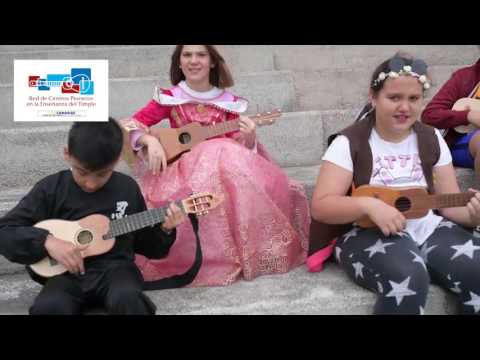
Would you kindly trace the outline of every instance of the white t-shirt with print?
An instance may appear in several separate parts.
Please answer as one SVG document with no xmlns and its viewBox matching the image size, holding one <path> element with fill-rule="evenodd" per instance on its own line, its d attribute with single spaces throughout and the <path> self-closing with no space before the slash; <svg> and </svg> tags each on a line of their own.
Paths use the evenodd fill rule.
<svg viewBox="0 0 480 360">
<path fill-rule="evenodd" d="M 400 143 L 393 143 L 383 140 L 373 128 L 369 140 L 373 156 L 372 169 L 372 176 L 370 180 L 370 185 L 376 185 L 392 187 L 427 187 L 427 183 L 422 169 L 418 151 L 418 142 L 416 133 L 412 131 L 410 135 Z M 443 218 L 429 211 L 427 215 L 418 219 L 407 219 L 406 230 L 418 245 L 422 245 L 433 232 Z M 323 156 L 322 160 L 328 161 L 353 173 L 353 164 L 350 152 L 349 139 L 345 136 L 341 135 L 336 137 Z M 435 133 L 438 139 L 440 147 L 440 157 L 434 167 L 443 166 L 452 162 L 450 151 L 439 131 L 435 128 Z"/>
</svg>

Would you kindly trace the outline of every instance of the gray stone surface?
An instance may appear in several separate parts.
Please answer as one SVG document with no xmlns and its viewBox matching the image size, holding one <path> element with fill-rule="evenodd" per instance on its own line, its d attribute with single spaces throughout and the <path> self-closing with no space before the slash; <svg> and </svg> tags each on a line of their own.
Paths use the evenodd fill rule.
<svg viewBox="0 0 480 360">
<path fill-rule="evenodd" d="M 0 84 L 9 84 L 13 82 L 13 64 L 15 59 L 109 59 L 109 78 L 131 78 L 152 77 L 161 78 L 169 73 L 171 56 L 174 45 L 151 45 L 149 46 L 120 46 L 72 47 L 62 46 L 42 48 L 38 46 L 30 48 L 24 45 L 20 50 L 0 51 Z M 220 47 L 222 54 L 226 60 L 233 74 L 237 75 L 243 73 L 269 71 L 274 70 L 274 56 L 269 46 L 244 45 L 240 46 L 225 45 Z"/>
<path fill-rule="evenodd" d="M 55 124 L 41 127 L 0 129 L 0 143 L 4 144 L 4 148 L 0 162 L 0 167 L 10 170 L 0 176 L 0 190 L 4 190 L 14 187 L 24 187 L 32 185 L 41 178 L 55 171 L 65 168 L 66 164 L 63 160 L 63 148 L 66 143 L 69 126 Z M 324 129 L 326 121 L 337 122 L 344 118 L 351 118 L 343 111 L 325 112 L 308 112 L 286 113 L 273 125 L 263 127 L 258 130 L 260 140 L 266 147 L 275 160 L 282 166 L 307 166 L 319 163 L 324 149 Z"/>
<path fill-rule="evenodd" d="M 147 292 L 158 308 L 157 315 L 198 315 L 231 314 L 239 315 L 248 314 L 296 314 L 305 315 L 309 314 L 326 315 L 358 315 L 371 314 L 375 298 L 374 294 L 355 285 L 336 264 L 330 262 L 322 273 L 308 273 L 304 267 L 300 267 L 286 274 L 264 276 L 251 281 L 239 281 L 227 287 L 186 288 Z M 0 314 L 27 314 L 28 309 L 41 287 L 29 279 L 27 274 L 14 274 L 0 277 Z M 456 312 L 456 302 L 452 295 L 435 286 L 431 286 L 426 308 L 426 314 L 451 314 Z"/>
<path fill-rule="evenodd" d="M 306 110 L 323 110 L 362 107 L 360 106 L 366 103 L 368 98 L 368 88 L 373 68 L 369 67 L 363 68 L 337 69 L 330 68 L 319 70 L 306 70 L 293 72 L 294 82 L 296 90 L 296 96 L 295 111 Z M 431 98 L 451 75 L 456 70 L 461 66 L 457 65 L 432 65 L 430 69 L 432 80 L 432 86 L 430 90 L 426 92 L 426 102 Z"/>
<path fill-rule="evenodd" d="M 250 73 L 238 76 L 236 85 L 232 91 L 250 100 L 248 111 L 253 113 L 280 108 L 284 112 L 294 111 L 295 91 L 292 75 L 289 71 L 277 72 Z M 120 118 L 130 116 L 149 102 L 152 98 L 155 85 L 169 88 L 169 82 L 167 78 L 123 78 L 111 79 L 109 85 L 109 115 Z M 40 122 L 23 124 L 13 122 L 14 117 L 13 108 L 13 85 L 0 85 L 0 107 L 4 110 L 0 119 L 0 127 L 3 129 L 23 127 L 39 126 Z"/>
<path fill-rule="evenodd" d="M 317 71 L 327 69 L 369 69 L 371 73 L 375 67 L 381 62 L 392 56 L 399 50 L 407 51 L 414 56 L 422 58 L 430 65 L 464 65 L 473 64 L 478 58 L 478 49 L 476 45 L 350 45 L 346 46 L 338 45 L 288 45 L 284 46 L 271 46 L 275 57 L 275 65 L 278 70 L 288 70 L 301 72 L 306 71 Z"/>
</svg>

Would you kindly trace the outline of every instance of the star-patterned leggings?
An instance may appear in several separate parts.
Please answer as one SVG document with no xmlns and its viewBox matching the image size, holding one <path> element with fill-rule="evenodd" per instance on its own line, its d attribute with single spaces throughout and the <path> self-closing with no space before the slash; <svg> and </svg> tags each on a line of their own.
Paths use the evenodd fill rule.
<svg viewBox="0 0 480 360">
<path fill-rule="evenodd" d="M 407 233 L 386 237 L 378 229 L 366 229 L 356 228 L 339 238 L 335 250 L 335 256 L 338 263 L 357 284 L 378 294 L 374 310 L 374 314 L 424 314 L 430 280 L 442 287 L 451 291 L 457 295 L 461 305 L 461 312 L 465 314 L 475 314 L 480 312 L 480 239 L 463 228 L 449 221 L 444 220 L 420 248 Z"/>
</svg>

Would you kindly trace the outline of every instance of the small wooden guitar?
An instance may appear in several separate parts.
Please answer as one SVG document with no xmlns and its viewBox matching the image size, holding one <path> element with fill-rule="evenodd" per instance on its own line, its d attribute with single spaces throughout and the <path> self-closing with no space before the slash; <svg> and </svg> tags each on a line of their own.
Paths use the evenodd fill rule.
<svg viewBox="0 0 480 360">
<path fill-rule="evenodd" d="M 82 257 L 86 257 L 98 255 L 108 252 L 114 245 L 116 237 L 150 226 L 163 222 L 165 219 L 167 207 L 151 209 L 119 219 L 110 221 L 110 219 L 104 215 L 96 214 L 85 217 L 77 221 L 71 221 L 54 219 L 42 221 L 36 224 L 35 227 L 48 230 L 54 236 L 65 241 L 71 242 L 75 245 L 89 245 L 82 253 Z M 186 214 L 205 215 L 212 209 L 218 206 L 223 200 L 221 197 L 207 193 L 199 193 L 174 203 Z M 29 267 L 35 272 L 44 277 L 50 277 L 64 273 L 68 270 L 61 264 L 51 257 L 47 257 Z"/>
<path fill-rule="evenodd" d="M 364 185 L 352 190 L 352 197 L 374 197 L 394 207 L 401 212 L 408 219 L 420 218 L 426 215 L 430 209 L 435 209 L 465 206 L 475 194 L 474 192 L 447 194 L 431 195 L 423 188 L 412 188 L 400 190 L 392 188 L 377 186 Z M 368 217 L 363 217 L 355 222 L 360 226 L 364 228 L 377 227 Z"/>
<path fill-rule="evenodd" d="M 156 127 L 150 129 L 150 134 L 158 138 L 164 149 L 166 154 L 167 163 L 173 162 L 183 153 L 190 150 L 196 145 L 205 140 L 231 132 L 240 129 L 239 123 L 239 119 L 235 119 L 206 126 L 202 126 L 199 122 L 194 122 L 180 128 L 166 128 Z M 258 114 L 250 117 L 258 126 L 270 125 L 274 123 L 276 119 L 281 116 L 281 111 L 276 111 Z"/>
</svg>

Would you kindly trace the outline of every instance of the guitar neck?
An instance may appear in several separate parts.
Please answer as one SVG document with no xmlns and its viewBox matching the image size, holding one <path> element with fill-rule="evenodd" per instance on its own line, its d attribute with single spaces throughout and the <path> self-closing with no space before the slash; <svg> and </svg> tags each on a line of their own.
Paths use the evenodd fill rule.
<svg viewBox="0 0 480 360">
<path fill-rule="evenodd" d="M 236 120 L 231 120 L 217 123 L 212 125 L 206 126 L 202 128 L 203 134 L 207 139 L 226 134 L 227 133 L 239 130 L 240 129 L 239 120 L 240 119 L 234 119 Z"/>
<path fill-rule="evenodd" d="M 428 208 L 432 209 L 436 209 L 454 207 L 461 207 L 466 205 L 475 194 L 476 193 L 470 192 L 464 193 L 445 194 L 435 195 L 425 195 L 424 203 Z"/>
<path fill-rule="evenodd" d="M 126 234 L 133 232 L 140 229 L 160 223 L 164 222 L 166 215 L 167 206 L 161 208 L 151 209 L 138 213 L 119 219 L 114 220 L 110 222 L 110 228 L 108 233 L 103 236 L 103 239 L 109 239 Z M 174 202 L 185 214 L 185 210 L 181 201 Z"/>
</svg>

